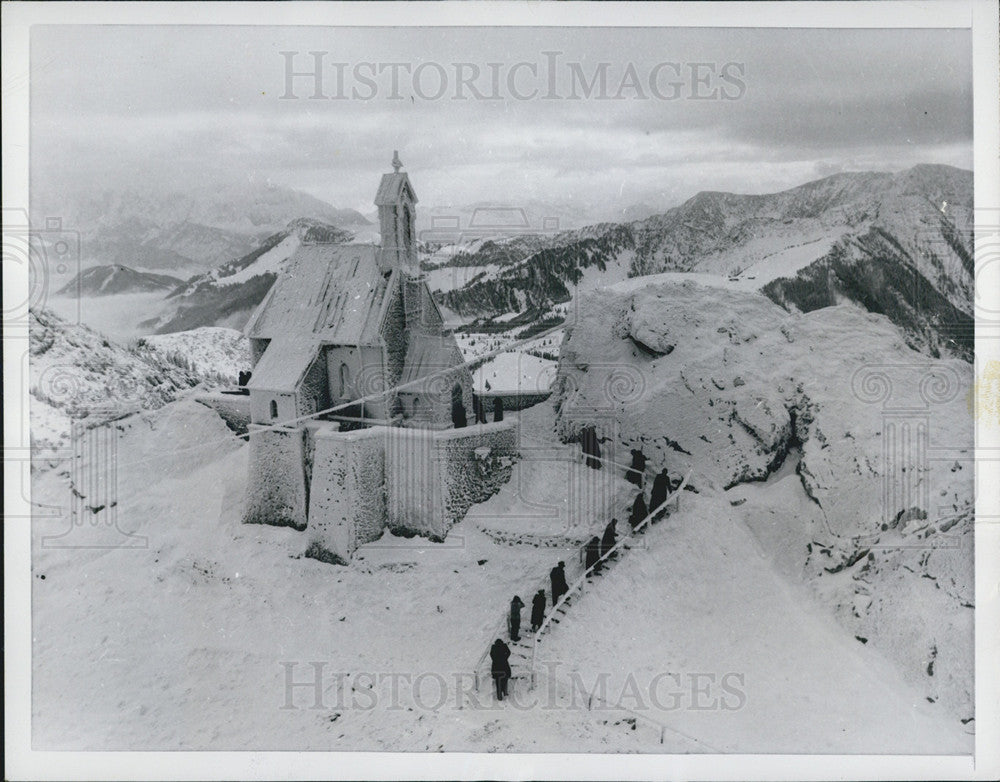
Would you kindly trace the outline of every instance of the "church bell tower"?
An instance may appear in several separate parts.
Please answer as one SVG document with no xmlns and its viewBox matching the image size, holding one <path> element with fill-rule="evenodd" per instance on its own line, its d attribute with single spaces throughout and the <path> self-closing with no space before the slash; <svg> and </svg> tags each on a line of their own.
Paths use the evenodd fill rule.
<svg viewBox="0 0 1000 782">
<path fill-rule="evenodd" d="M 415 271 L 418 263 L 416 247 L 415 224 L 415 206 L 417 198 L 406 172 L 399 170 L 403 167 L 398 155 L 398 151 L 394 151 L 392 166 L 395 171 L 383 175 L 375 200 L 378 211 L 381 240 L 381 248 L 379 261 L 383 272 L 387 274 L 393 270 L 411 268 Z"/>
</svg>

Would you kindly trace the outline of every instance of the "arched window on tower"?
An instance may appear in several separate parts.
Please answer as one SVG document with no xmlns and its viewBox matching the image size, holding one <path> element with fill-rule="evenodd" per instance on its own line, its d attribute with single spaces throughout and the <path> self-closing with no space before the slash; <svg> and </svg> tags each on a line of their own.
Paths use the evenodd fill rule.
<svg viewBox="0 0 1000 782">
<path fill-rule="evenodd" d="M 412 239 L 411 214 L 408 205 L 402 206 L 402 247 L 404 254 L 404 259 L 408 262 L 411 256 L 412 244 Z"/>
<path fill-rule="evenodd" d="M 339 369 L 339 395 L 342 399 L 348 397 L 350 393 L 350 371 L 348 365 L 342 362 Z"/>
<path fill-rule="evenodd" d="M 277 419 L 278 415 L 278 406 L 276 400 L 270 400 L 270 415 L 272 420 Z"/>
</svg>

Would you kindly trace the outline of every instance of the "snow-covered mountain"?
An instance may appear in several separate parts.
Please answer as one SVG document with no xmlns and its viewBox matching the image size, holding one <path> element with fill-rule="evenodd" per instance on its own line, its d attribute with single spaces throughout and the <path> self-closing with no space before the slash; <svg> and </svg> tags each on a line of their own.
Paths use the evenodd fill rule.
<svg viewBox="0 0 1000 782">
<path fill-rule="evenodd" d="M 482 236 L 514 237 L 527 234 L 549 233 L 577 229 L 607 219 L 609 212 L 605 206 L 573 202 L 545 201 L 537 199 L 511 201 L 485 200 L 462 204 L 437 205 L 417 204 L 415 228 L 420 242 L 433 247 L 460 242 L 467 242 Z M 363 214 L 367 221 L 378 224 L 377 210 Z"/>
<path fill-rule="evenodd" d="M 972 381 L 972 367 L 961 359 L 932 358 L 910 349 L 889 319 L 848 304 L 789 314 L 759 293 L 654 278 L 633 280 L 584 296 L 579 320 L 567 326 L 554 394 L 557 432 L 566 440 L 578 439 L 586 427 L 596 427 L 604 454 L 627 464 L 632 448 L 643 452 L 651 472 L 666 468 L 675 481 L 691 470 L 690 486 L 706 518 L 702 535 L 738 524 L 782 574 L 806 583 L 815 598 L 863 644 L 870 644 L 897 664 L 904 677 L 958 721 L 972 718 L 972 629 L 973 421 L 968 399 Z"/>
<path fill-rule="evenodd" d="M 910 344 L 932 353 L 943 351 L 969 358 L 972 344 L 972 173 L 949 167 L 923 165 L 898 173 L 842 173 L 771 195 L 748 195 L 706 192 L 663 214 L 628 224 L 607 224 L 545 236 L 479 239 L 477 243 L 440 250 L 425 263 L 444 305 L 465 318 L 501 316 L 526 310 L 543 316 L 582 291 L 622 279 L 668 271 L 713 274 L 741 288 L 761 289 L 781 305 L 806 311 L 844 300 L 888 317 L 904 331 Z"/>
<path fill-rule="evenodd" d="M 61 217 L 63 229 L 78 232 L 81 239 L 82 264 L 118 264 L 140 269 L 202 271 L 252 251 L 262 239 L 282 229 L 293 219 L 307 218 L 342 227 L 364 228 L 369 222 L 359 213 L 350 209 L 338 209 L 317 198 L 293 189 L 258 181 L 195 187 L 183 192 L 121 190 L 81 193 L 67 193 L 57 187 L 40 187 L 33 191 L 33 215 Z"/>
<path fill-rule="evenodd" d="M 176 277 L 140 271 L 121 265 L 92 266 L 81 272 L 69 283 L 58 291 L 60 295 L 104 296 L 122 293 L 159 292 L 168 293 L 184 281 Z"/>
<path fill-rule="evenodd" d="M 845 302 L 888 316 L 904 333 L 909 344 L 931 355 L 944 353 L 969 359 L 972 348 L 972 173 L 944 166 L 919 166 L 900 173 L 842 173 L 776 194 L 744 195 L 705 192 L 666 213 L 630 223 L 601 223 L 574 230 L 546 231 L 526 211 L 518 218 L 529 227 L 510 231 L 496 225 L 506 213 L 497 205 L 485 204 L 458 219 L 463 230 L 421 231 L 422 266 L 443 307 L 456 324 L 478 320 L 484 329 L 494 329 L 509 321 L 523 329 L 575 317 L 571 304 L 581 293 L 633 277 L 664 273 L 691 275 L 739 290 L 760 290 L 786 309 L 806 311 Z M 331 208 L 325 212 L 332 221 L 297 219 L 262 237 L 241 237 L 241 252 L 175 289 L 163 309 L 143 324 L 149 331 L 168 332 L 210 325 L 239 328 L 269 289 L 284 262 L 307 233 L 334 241 L 377 241 L 376 228 Z M 265 211 L 251 209 L 245 222 L 220 207 L 213 212 L 219 230 L 266 224 Z M 288 209 L 310 209 L 311 201 L 290 196 Z M 464 231 L 465 224 L 477 221 L 482 230 Z M 338 220 L 356 220 L 345 227 Z"/>
<path fill-rule="evenodd" d="M 354 234 L 340 228 L 314 219 L 300 218 L 292 221 L 282 230 L 265 238 L 255 249 L 243 256 L 189 279 L 171 292 L 161 313 L 143 324 L 153 332 L 161 334 L 207 326 L 221 326 L 240 328 L 268 291 L 287 261 L 303 242 L 341 242 L 350 240 Z"/>
</svg>

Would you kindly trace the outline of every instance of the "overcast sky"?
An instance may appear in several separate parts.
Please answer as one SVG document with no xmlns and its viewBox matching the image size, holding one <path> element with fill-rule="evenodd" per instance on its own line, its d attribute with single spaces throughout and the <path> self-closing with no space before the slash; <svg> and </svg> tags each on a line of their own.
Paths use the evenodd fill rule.
<svg viewBox="0 0 1000 782">
<path fill-rule="evenodd" d="M 379 175 L 386 169 L 397 148 L 424 205 L 536 199 L 553 203 L 673 205 L 701 190 L 773 192 L 840 170 L 897 170 L 924 161 L 972 168 L 971 38 L 968 30 L 869 30 L 466 28 L 88 27 L 34 27 L 31 42 L 32 186 L 157 189 L 257 178 L 304 190 L 337 205 L 369 211 Z M 313 51 L 323 52 L 321 100 L 312 76 L 295 77 L 286 99 L 286 60 L 298 71 L 313 71 Z"/>
</svg>

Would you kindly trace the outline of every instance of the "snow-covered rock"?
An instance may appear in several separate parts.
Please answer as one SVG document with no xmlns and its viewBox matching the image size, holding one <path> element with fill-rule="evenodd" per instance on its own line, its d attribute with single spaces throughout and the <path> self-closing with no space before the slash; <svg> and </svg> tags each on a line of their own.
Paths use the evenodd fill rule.
<svg viewBox="0 0 1000 782">
<path fill-rule="evenodd" d="M 780 571 L 810 583 L 817 598 L 864 643 L 871 642 L 899 665 L 904 675 L 959 719 L 971 717 L 973 421 L 967 397 L 973 380 L 970 365 L 958 359 L 932 359 L 909 348 L 889 319 L 846 305 L 789 315 L 762 295 L 686 282 L 640 286 L 625 284 L 589 294 L 581 306 L 582 317 L 566 330 L 555 393 L 558 432 L 564 439 L 578 439 L 585 426 L 596 426 L 604 455 L 626 463 L 630 449 L 642 450 L 653 472 L 664 467 L 675 480 L 691 469 L 691 487 L 705 496 L 730 498 Z M 781 491 L 752 491 L 791 467 Z"/>
<path fill-rule="evenodd" d="M 688 282 L 633 289 L 629 285 L 591 293 L 583 306 L 584 316 L 571 326 L 562 347 L 556 395 L 560 409 L 558 428 L 565 438 L 576 438 L 584 426 L 595 425 L 625 449 L 637 448 L 677 476 L 693 466 L 695 487 L 724 489 L 743 481 L 765 479 L 783 460 L 789 448 L 803 443 L 802 479 L 829 516 L 831 527 L 843 533 L 868 532 L 875 519 L 858 520 L 857 508 L 882 508 L 883 424 L 888 424 L 880 394 L 894 394 L 889 405 L 915 406 L 932 416 L 932 437 L 946 438 L 950 447 L 972 449 L 972 420 L 963 395 L 971 384 L 971 368 L 959 360 L 929 359 L 908 348 L 889 320 L 846 305 L 799 315 L 785 312 L 761 295 L 713 288 Z M 949 502 L 969 499 L 969 482 L 942 466 L 921 467 L 937 489 L 948 488 Z M 892 516 L 908 507 L 892 507 Z"/>
</svg>

